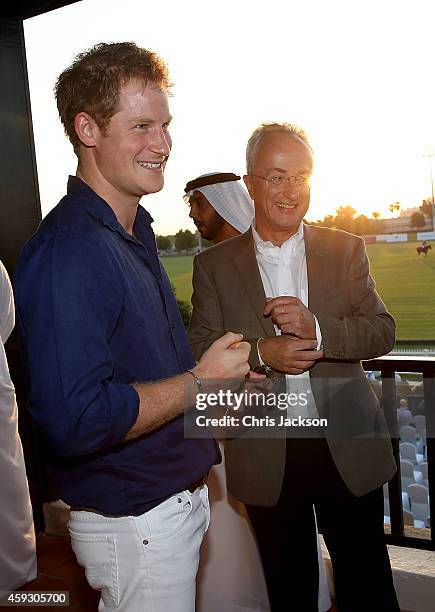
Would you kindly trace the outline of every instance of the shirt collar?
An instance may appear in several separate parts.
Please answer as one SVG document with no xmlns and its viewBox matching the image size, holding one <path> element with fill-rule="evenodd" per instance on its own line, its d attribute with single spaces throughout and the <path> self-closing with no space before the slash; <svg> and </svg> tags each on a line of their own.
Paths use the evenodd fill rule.
<svg viewBox="0 0 435 612">
<path fill-rule="evenodd" d="M 255 218 L 254 218 L 251 225 L 253 238 L 256 250 L 259 255 L 276 258 L 278 259 L 280 254 L 287 254 L 292 255 L 295 251 L 297 249 L 304 245 L 304 224 L 301 222 L 295 234 L 294 234 L 281 245 L 281 247 L 275 245 L 270 241 L 263 240 L 259 235 L 255 227 Z"/>
<path fill-rule="evenodd" d="M 100 220 L 104 224 L 114 231 L 120 232 L 127 239 L 136 240 L 127 233 L 119 222 L 113 210 L 108 203 L 92 190 L 83 180 L 76 176 L 68 176 L 67 194 L 82 198 L 85 202 L 86 210 L 95 218 Z M 153 219 L 149 213 L 139 204 L 134 225 L 135 231 L 137 226 L 147 225 L 151 225 Z"/>
</svg>

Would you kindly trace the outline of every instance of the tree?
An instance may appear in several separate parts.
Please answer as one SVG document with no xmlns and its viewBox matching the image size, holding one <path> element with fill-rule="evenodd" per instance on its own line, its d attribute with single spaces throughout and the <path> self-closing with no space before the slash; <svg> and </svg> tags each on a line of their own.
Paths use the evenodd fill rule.
<svg viewBox="0 0 435 612">
<path fill-rule="evenodd" d="M 192 310 L 191 304 L 189 302 L 176 298 L 177 305 L 179 309 L 183 324 L 186 330 L 188 329 L 190 321 Z"/>
<path fill-rule="evenodd" d="M 425 225 L 425 216 L 420 212 L 414 212 L 411 217 L 410 222 L 411 227 L 420 228 L 424 227 Z"/>
<path fill-rule="evenodd" d="M 354 226 L 354 233 L 360 236 L 372 234 L 374 231 L 375 220 L 369 219 L 366 215 L 362 214 L 355 219 Z"/>
<path fill-rule="evenodd" d="M 346 205 L 340 207 L 336 209 L 335 226 L 340 229 L 350 232 L 354 232 L 354 217 L 357 211 L 350 205 Z"/>
<path fill-rule="evenodd" d="M 185 329 L 187 330 L 189 326 L 192 310 L 191 304 L 187 301 L 178 299 L 176 293 L 174 285 L 171 282 L 171 288 L 173 292 L 183 323 Z"/>
<path fill-rule="evenodd" d="M 193 233 L 186 229 L 187 230 L 179 230 L 175 236 L 175 247 L 178 252 L 182 251 L 186 251 L 195 247 L 196 245 L 196 239 Z"/>
<path fill-rule="evenodd" d="M 157 235 L 156 238 L 157 246 L 159 251 L 166 251 L 170 249 L 172 245 L 171 241 L 168 236 L 163 236 Z"/>
<path fill-rule="evenodd" d="M 395 212 L 399 213 L 401 206 L 400 202 L 396 201 L 395 203 L 390 204 L 389 209 L 392 214 Z"/>
<path fill-rule="evenodd" d="M 381 214 L 379 212 L 375 211 L 373 212 L 372 213 L 372 218 L 376 220 L 380 218 Z"/>
<path fill-rule="evenodd" d="M 323 226 L 331 228 L 335 227 L 335 218 L 333 215 L 329 214 L 324 217 L 323 222 L 320 222 L 319 225 L 323 225 Z"/>
<path fill-rule="evenodd" d="M 432 218 L 432 200 L 428 198 L 423 200 L 421 205 L 419 208 L 422 214 L 423 214 L 430 219 Z"/>
</svg>

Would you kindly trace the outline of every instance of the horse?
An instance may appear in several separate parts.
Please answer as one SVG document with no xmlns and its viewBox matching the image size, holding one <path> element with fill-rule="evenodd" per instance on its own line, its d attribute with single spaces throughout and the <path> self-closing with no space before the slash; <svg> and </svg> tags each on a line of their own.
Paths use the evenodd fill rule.
<svg viewBox="0 0 435 612">
<path fill-rule="evenodd" d="M 417 257 L 418 256 L 423 253 L 426 257 L 429 249 L 432 249 L 432 247 L 429 243 L 429 245 L 419 246 L 416 249 L 417 253 Z"/>
</svg>

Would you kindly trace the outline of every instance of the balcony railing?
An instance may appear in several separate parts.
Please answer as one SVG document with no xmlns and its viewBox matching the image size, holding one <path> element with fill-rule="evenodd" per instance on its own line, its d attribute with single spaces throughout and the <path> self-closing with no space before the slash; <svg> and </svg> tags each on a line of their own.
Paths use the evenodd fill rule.
<svg viewBox="0 0 435 612">
<path fill-rule="evenodd" d="M 435 550 L 435 534 L 433 526 L 433 518 L 435 514 L 435 378 L 435 357 L 387 356 L 364 362 L 365 371 L 380 372 L 380 379 L 371 379 L 374 389 L 380 399 L 392 438 L 393 450 L 398 468 L 396 475 L 388 484 L 388 495 L 383 491 L 389 502 L 390 525 L 386 525 L 386 540 L 391 544 L 428 550 Z M 407 435 L 411 434 L 415 424 L 412 417 L 408 427 L 399 421 L 398 409 L 400 405 L 402 399 L 403 408 L 409 410 L 418 423 L 426 425 L 426 430 L 415 428 L 415 445 L 410 442 L 403 443 Z M 412 463 L 411 476 L 404 471 L 409 468 L 409 463 Z M 409 483 L 418 485 L 408 489 Z M 405 451 L 412 453 L 405 457 Z M 424 496 L 427 500 L 425 511 Z M 423 497 L 419 501 L 417 494 Z"/>
</svg>

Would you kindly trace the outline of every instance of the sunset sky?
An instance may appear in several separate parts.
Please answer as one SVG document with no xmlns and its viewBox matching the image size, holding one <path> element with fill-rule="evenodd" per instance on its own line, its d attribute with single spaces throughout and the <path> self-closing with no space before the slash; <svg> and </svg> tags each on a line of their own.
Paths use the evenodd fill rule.
<svg viewBox="0 0 435 612">
<path fill-rule="evenodd" d="M 293 1 L 221 0 L 216 3 L 193 0 L 152 3 L 133 0 L 87 0 L 24 22 L 33 120 L 43 214 L 52 208 L 64 193 L 67 173 L 75 173 L 75 157 L 59 123 L 52 88 L 58 74 L 71 62 L 76 54 L 97 43 L 131 40 L 162 55 L 168 62 L 174 86 L 171 100 L 173 149 L 166 171 L 165 190 L 141 200 L 155 219 L 154 230 L 160 234 L 171 234 L 184 227 L 194 230 L 181 195 L 186 181 L 207 171 L 233 171 L 243 175 L 245 146 L 251 131 L 264 120 L 291 121 L 306 129 L 316 154 L 309 219 L 318 219 L 347 203 L 369 216 L 374 210 L 388 215 L 388 205 L 398 200 L 404 207 L 415 206 L 431 194 L 430 167 L 425 154 L 435 151 L 435 57 L 433 35 L 435 4 L 432 0 L 364 0 L 317 0 Z"/>
</svg>

